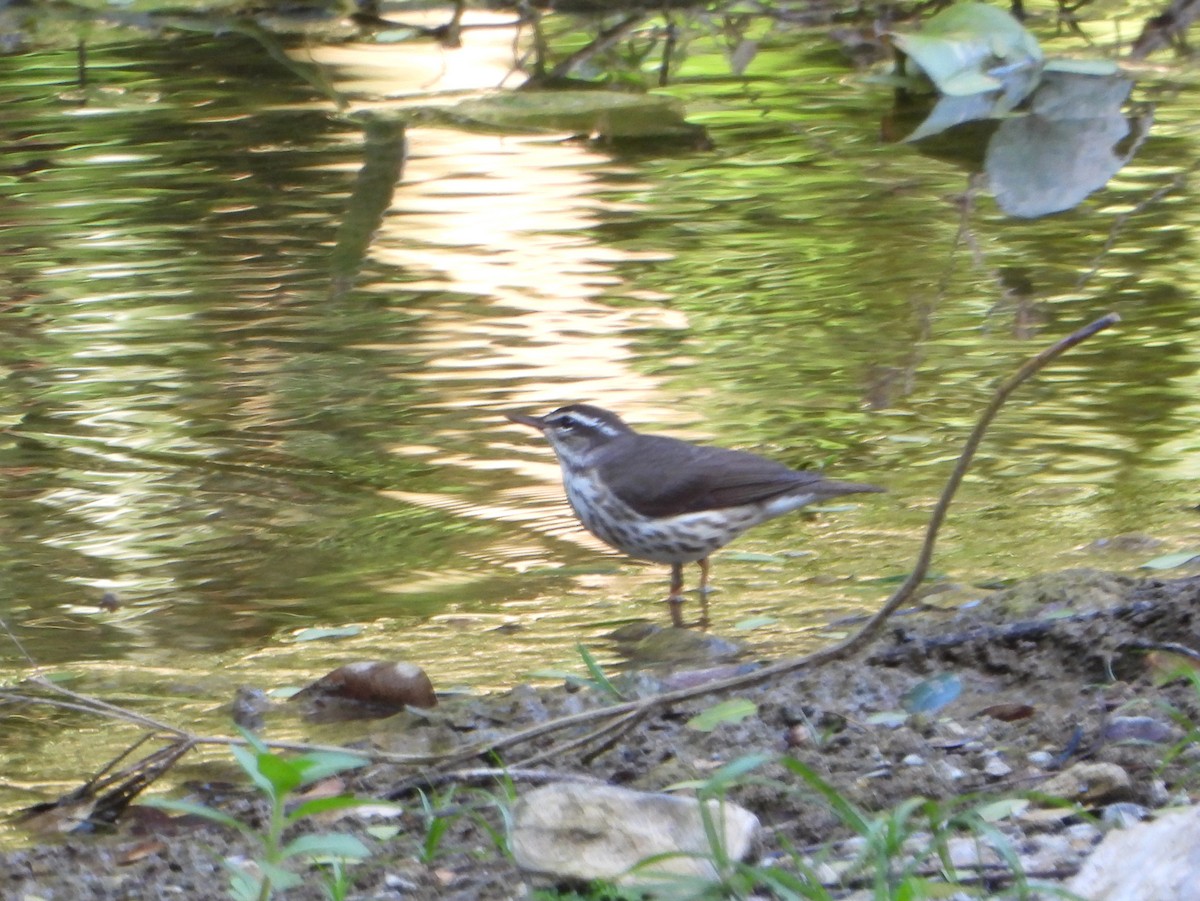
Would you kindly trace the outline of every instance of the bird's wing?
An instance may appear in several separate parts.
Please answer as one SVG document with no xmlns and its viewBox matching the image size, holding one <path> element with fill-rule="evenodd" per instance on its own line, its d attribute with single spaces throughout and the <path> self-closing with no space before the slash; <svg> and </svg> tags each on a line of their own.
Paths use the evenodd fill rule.
<svg viewBox="0 0 1200 901">
<path fill-rule="evenodd" d="M 719 509 L 766 500 L 807 485 L 816 485 L 823 480 L 818 473 L 793 470 L 782 463 L 742 451 L 694 445 L 664 436 L 631 435 L 633 463 L 629 463 L 628 448 L 620 448 L 623 439 L 613 442 L 612 451 L 597 462 L 598 474 L 618 497 L 640 514 L 647 516 L 671 516 L 708 509 Z"/>
</svg>

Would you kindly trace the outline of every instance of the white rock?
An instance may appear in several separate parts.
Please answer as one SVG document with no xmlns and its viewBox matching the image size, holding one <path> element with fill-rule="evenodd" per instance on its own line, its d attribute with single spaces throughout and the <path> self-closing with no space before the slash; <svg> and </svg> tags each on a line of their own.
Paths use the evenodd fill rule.
<svg viewBox="0 0 1200 901">
<path fill-rule="evenodd" d="M 997 754 L 989 754 L 986 759 L 983 769 L 984 773 L 992 778 L 1002 778 L 1008 776 L 1013 772 L 1012 767 L 1007 764 Z"/>
<path fill-rule="evenodd" d="M 663 874 L 715 878 L 716 872 L 699 802 L 693 798 L 642 792 L 609 786 L 563 783 L 544 786 L 522 795 L 515 804 L 510 844 L 517 865 L 527 870 L 584 880 L 603 879 L 642 884 L 661 880 Z M 708 812 L 724 839 L 724 853 L 738 861 L 746 855 L 759 821 L 752 813 L 732 802 L 708 801 Z M 662 854 L 687 855 L 664 858 L 634 872 L 630 872 L 640 861 Z"/>
<path fill-rule="evenodd" d="M 1083 867 L 1067 886 L 1067 890 L 1091 901 L 1195 901 L 1200 880 L 1200 807 L 1192 807 L 1186 810 L 1165 815 L 1152 822 L 1146 822 L 1110 832 L 1086 861 Z"/>
<path fill-rule="evenodd" d="M 1041 750 L 1032 752 L 1026 756 L 1030 764 L 1041 769 L 1046 769 L 1051 766 L 1054 760 L 1054 755 L 1047 751 Z"/>
</svg>

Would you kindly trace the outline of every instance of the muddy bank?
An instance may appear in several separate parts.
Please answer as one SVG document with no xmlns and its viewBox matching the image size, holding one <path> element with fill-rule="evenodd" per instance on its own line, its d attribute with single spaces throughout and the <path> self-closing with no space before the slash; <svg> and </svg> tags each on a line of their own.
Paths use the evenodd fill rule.
<svg viewBox="0 0 1200 901">
<path fill-rule="evenodd" d="M 757 706 L 752 716 L 702 732 L 687 722 L 725 697 L 697 697 L 546 760 L 536 755 L 574 733 L 543 736 L 517 749 L 504 759 L 517 793 L 533 783 L 581 775 L 645 791 L 708 777 L 720 766 L 748 754 L 789 755 L 808 764 L 850 801 L 870 811 L 884 810 L 914 796 L 946 800 L 973 793 L 999 798 L 1053 787 L 1098 814 L 1117 804 L 1153 808 L 1188 801 L 1195 785 L 1194 756 L 1183 743 L 1200 712 L 1196 689 L 1177 670 L 1200 645 L 1200 575 L 1174 580 L 1132 578 L 1084 569 L 1032 578 L 968 608 L 896 617 L 887 636 L 860 656 L 735 692 Z M 381 839 L 378 821 L 344 818 L 335 828 L 359 834 L 375 854 L 353 869 L 353 898 L 511 898 L 548 880 L 523 876 L 497 845 L 508 803 L 505 779 L 464 777 L 462 771 L 493 766 L 494 760 L 461 763 L 458 778 L 421 785 L 431 816 L 414 790 L 401 790 L 414 772 L 380 764 L 361 771 L 348 788 L 375 797 L 398 797 L 405 811 L 385 821 L 399 830 Z M 73 836 L 0 857 L 0 897 L 74 899 L 225 898 L 228 879 L 220 858 L 254 853 L 233 835 L 191 821 L 171 821 L 135 808 L 111 835 Z M 494 697 L 445 701 L 428 715 L 402 714 L 372 725 L 369 744 L 396 752 L 425 753 L 612 703 L 600 690 L 523 687 Z M 757 814 L 763 826 L 749 859 L 787 864 L 786 847 L 807 848 L 849 835 L 836 816 L 779 764 L 771 761 L 754 772 L 770 781 L 732 787 L 728 795 Z M 999 823 L 1025 843 L 1040 834 L 1067 834 L 1082 821 L 1068 812 Z M 253 800 L 239 791 L 211 785 L 194 787 L 193 797 L 242 817 L 259 815 Z M 1074 788 L 1053 780 L 1083 764 L 1104 764 L 1114 779 Z M 1066 877 L 1105 827 L 1093 826 L 1050 875 Z M 617 684 L 633 694 L 654 691 L 661 677 L 642 674 Z M 286 897 L 326 898 L 316 878 Z"/>
</svg>

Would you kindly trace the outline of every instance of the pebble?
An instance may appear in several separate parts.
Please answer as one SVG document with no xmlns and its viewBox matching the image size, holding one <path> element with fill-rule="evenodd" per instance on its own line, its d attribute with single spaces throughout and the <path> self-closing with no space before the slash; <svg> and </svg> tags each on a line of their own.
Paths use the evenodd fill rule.
<svg viewBox="0 0 1200 901">
<path fill-rule="evenodd" d="M 1013 768 L 1003 761 L 998 755 L 994 754 L 989 754 L 983 768 L 984 773 L 991 778 L 1004 778 L 1013 772 Z"/>
<path fill-rule="evenodd" d="M 1106 806 L 1102 811 L 1101 818 L 1104 823 L 1120 828 L 1125 828 L 1132 824 L 1145 819 L 1149 816 L 1149 810 L 1142 805 L 1131 802 L 1116 802 Z"/>
<path fill-rule="evenodd" d="M 1053 754 L 1047 751 L 1041 750 L 1032 752 L 1027 755 L 1027 759 L 1030 764 L 1044 770 L 1050 767 L 1053 763 L 1055 758 Z"/>
<path fill-rule="evenodd" d="M 903 758 L 902 763 L 907 766 L 912 767 L 919 767 L 927 765 L 925 759 L 919 755 L 915 754 L 908 754 Z"/>
</svg>

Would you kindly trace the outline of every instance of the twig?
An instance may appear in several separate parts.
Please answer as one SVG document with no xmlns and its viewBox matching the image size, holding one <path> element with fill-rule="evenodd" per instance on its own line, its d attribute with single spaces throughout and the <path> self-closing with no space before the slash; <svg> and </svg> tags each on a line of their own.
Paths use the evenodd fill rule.
<svg viewBox="0 0 1200 901">
<path fill-rule="evenodd" d="M 551 82 L 567 77 L 576 66 L 603 52 L 619 41 L 646 18 L 646 14 L 640 11 L 632 13 L 611 27 L 603 31 L 589 44 L 564 59 L 551 70 L 546 79 Z"/>
<path fill-rule="evenodd" d="M 536 753 L 519 761 L 518 766 L 527 766 L 533 763 L 540 762 L 552 756 L 557 756 L 584 746 L 597 739 L 622 734 L 644 716 L 646 711 L 642 709 L 636 709 L 597 729 L 545 751 Z"/>
<path fill-rule="evenodd" d="M 604 779 L 573 772 L 556 770 L 497 767 L 483 767 L 445 771 L 438 773 L 422 773 L 404 780 L 390 788 L 385 796 L 385 800 L 396 800 L 410 792 L 422 788 L 431 788 L 441 784 L 452 783 L 456 784 L 502 780 L 510 780 L 516 782 L 577 782 L 589 784 L 604 784 Z"/>
</svg>

